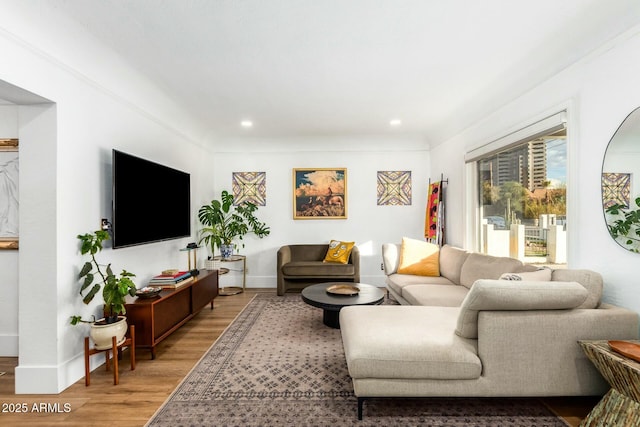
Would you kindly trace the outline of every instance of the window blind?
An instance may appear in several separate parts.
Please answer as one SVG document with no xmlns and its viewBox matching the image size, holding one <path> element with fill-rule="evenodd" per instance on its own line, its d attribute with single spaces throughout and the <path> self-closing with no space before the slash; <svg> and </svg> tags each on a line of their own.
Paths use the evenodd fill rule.
<svg viewBox="0 0 640 427">
<path fill-rule="evenodd" d="M 505 136 L 485 144 L 470 151 L 465 154 L 465 163 L 475 162 L 480 159 L 510 148 L 522 143 L 547 134 L 553 133 L 566 128 L 566 111 L 562 111 L 523 128 L 515 131 Z"/>
</svg>

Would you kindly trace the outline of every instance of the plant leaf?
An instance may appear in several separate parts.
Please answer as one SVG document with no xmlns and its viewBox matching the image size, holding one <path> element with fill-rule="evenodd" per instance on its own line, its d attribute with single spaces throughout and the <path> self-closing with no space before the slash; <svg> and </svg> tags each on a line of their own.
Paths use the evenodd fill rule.
<svg viewBox="0 0 640 427">
<path fill-rule="evenodd" d="M 84 279 L 83 283 L 80 290 L 81 295 L 82 293 L 87 287 L 91 285 L 94 279 L 94 275 L 92 274 L 87 274 Z"/>
<path fill-rule="evenodd" d="M 78 277 L 81 278 L 88 274 L 92 269 L 92 266 L 90 262 L 86 262 L 79 273 Z"/>
<path fill-rule="evenodd" d="M 98 284 L 96 284 L 90 291 L 87 295 L 84 296 L 83 301 L 85 304 L 89 304 L 100 289 L 100 285 Z"/>
</svg>

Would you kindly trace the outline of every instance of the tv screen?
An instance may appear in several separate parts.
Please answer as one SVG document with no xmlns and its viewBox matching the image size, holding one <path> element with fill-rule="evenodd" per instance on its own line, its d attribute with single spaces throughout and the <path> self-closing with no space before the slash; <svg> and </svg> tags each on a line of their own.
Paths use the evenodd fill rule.
<svg viewBox="0 0 640 427">
<path fill-rule="evenodd" d="M 112 204 L 113 211 L 112 226 L 113 248 L 118 248 L 191 236 L 190 177 L 187 173 L 113 149 L 112 154 L 113 199 Z"/>
</svg>

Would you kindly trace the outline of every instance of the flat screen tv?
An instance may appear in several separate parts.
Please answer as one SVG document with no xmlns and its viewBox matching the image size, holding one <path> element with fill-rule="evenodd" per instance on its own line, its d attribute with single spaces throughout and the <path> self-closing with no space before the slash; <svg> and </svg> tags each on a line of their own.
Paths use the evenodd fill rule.
<svg viewBox="0 0 640 427">
<path fill-rule="evenodd" d="M 113 248 L 118 248 L 191 236 L 190 177 L 187 173 L 113 149 L 112 154 L 112 171 L 113 185 L 112 214 Z"/>
</svg>

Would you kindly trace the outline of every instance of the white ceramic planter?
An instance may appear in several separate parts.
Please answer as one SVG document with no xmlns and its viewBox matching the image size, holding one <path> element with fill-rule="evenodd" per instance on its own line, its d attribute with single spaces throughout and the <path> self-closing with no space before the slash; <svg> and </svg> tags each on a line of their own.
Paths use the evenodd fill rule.
<svg viewBox="0 0 640 427">
<path fill-rule="evenodd" d="M 100 325 L 99 321 L 91 325 L 90 336 L 94 343 L 96 349 L 100 350 L 104 350 L 112 347 L 112 337 L 116 336 L 118 345 L 122 343 L 125 339 L 125 335 L 127 331 L 127 324 L 125 316 L 119 316 L 119 320 L 115 323 Z"/>
</svg>

